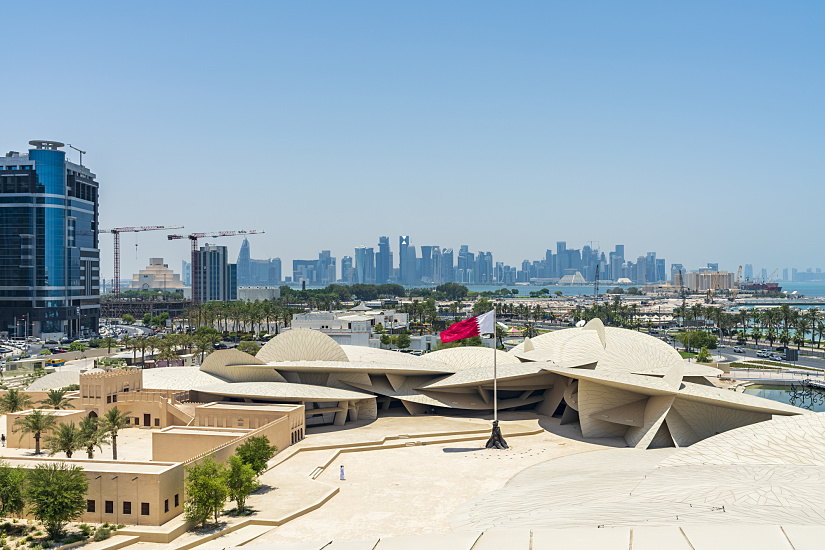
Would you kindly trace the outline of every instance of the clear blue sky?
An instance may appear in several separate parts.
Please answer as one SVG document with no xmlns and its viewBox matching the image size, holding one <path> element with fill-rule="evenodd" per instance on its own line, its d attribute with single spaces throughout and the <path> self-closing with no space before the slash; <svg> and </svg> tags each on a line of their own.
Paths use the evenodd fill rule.
<svg viewBox="0 0 825 550">
<path fill-rule="evenodd" d="M 398 234 L 411 234 L 413 243 L 492 250 L 496 259 L 515 265 L 540 257 L 560 239 L 575 247 L 597 240 L 604 251 L 624 242 L 628 258 L 651 251 L 692 268 L 714 260 L 731 269 L 744 262 L 759 268 L 823 266 L 822 213 L 825 196 L 825 3 L 819 2 L 321 2 L 49 2 L 4 4 L 0 49 L 4 56 L 0 150 L 24 150 L 29 139 L 55 139 L 87 149 L 86 162 L 100 177 L 102 226 L 181 224 L 188 230 L 264 229 L 268 234 L 251 238 L 253 257 L 281 256 L 288 275 L 294 258 L 314 258 L 324 248 L 339 258 L 388 234 L 396 251 Z M 177 270 L 188 253 L 187 241 L 167 242 L 163 233 L 123 237 L 123 275 L 131 273 L 161 255 Z M 111 277 L 111 236 L 101 236 L 103 276 Z M 236 256 L 241 238 L 220 239 Z"/>
</svg>

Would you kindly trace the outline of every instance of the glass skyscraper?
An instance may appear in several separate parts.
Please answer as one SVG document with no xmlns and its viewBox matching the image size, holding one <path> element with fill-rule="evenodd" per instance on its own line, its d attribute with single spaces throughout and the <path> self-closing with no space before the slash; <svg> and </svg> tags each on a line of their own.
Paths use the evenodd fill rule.
<svg viewBox="0 0 825 550">
<path fill-rule="evenodd" d="M 100 309 L 99 299 L 98 198 L 98 184 L 93 173 L 86 167 L 67 161 L 62 143 L 50 141 L 31 141 L 28 155 L 12 151 L 0 158 L 0 330 L 11 336 L 55 337 L 85 335 L 97 332 Z"/>
</svg>

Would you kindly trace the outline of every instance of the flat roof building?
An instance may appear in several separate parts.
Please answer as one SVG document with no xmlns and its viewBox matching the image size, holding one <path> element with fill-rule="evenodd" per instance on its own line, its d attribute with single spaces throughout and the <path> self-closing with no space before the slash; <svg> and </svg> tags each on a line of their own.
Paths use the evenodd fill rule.
<svg viewBox="0 0 825 550">
<path fill-rule="evenodd" d="M 0 295 L 0 331 L 17 336 L 59 337 L 91 334 L 97 330 L 100 308 L 99 302 L 98 187 L 95 174 L 85 167 L 68 161 L 62 143 L 54 141 L 29 141 L 33 147 L 26 155 L 13 151 L 0 158 Z"/>
</svg>

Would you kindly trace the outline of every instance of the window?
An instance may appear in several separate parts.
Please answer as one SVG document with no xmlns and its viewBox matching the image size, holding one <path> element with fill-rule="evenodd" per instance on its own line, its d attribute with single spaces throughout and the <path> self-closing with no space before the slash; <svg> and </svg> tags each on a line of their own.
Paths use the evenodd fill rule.
<svg viewBox="0 0 825 550">
<path fill-rule="evenodd" d="M 154 421 L 154 425 L 157 427 L 159 427 L 160 423 L 159 418 L 155 418 Z"/>
<path fill-rule="evenodd" d="M 124 501 L 123 504 L 123 514 L 126 515 L 130 515 L 131 513 L 131 502 L 129 501 Z"/>
<path fill-rule="evenodd" d="M 112 398 L 111 396 L 107 396 L 107 404 L 110 404 L 112 402 Z"/>
<path fill-rule="evenodd" d="M 134 419 L 135 425 L 139 425 L 139 419 L 138 417 L 134 417 Z"/>
<path fill-rule="evenodd" d="M 179 494 L 175 494 L 174 497 L 174 506 L 177 507 L 179 506 Z"/>
<path fill-rule="evenodd" d="M 105 501 L 105 513 L 108 514 L 113 514 L 114 512 L 114 505 L 113 501 L 109 500 Z"/>
<path fill-rule="evenodd" d="M 164 502 L 164 512 L 169 512 L 169 501 L 167 498 Z"/>
<path fill-rule="evenodd" d="M 149 503 L 141 503 L 141 515 L 146 516 L 150 515 L 150 507 Z"/>
<path fill-rule="evenodd" d="M 95 500 L 87 500 L 87 513 L 94 513 L 95 511 Z"/>
</svg>

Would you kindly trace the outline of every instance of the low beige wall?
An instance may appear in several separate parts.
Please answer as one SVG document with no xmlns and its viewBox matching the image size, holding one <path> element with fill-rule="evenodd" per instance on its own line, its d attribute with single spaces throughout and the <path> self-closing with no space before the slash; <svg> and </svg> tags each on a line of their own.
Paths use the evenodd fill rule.
<svg viewBox="0 0 825 550">
<path fill-rule="evenodd" d="M 246 429 L 218 428 L 186 427 L 170 427 L 152 433 L 152 460 L 164 462 L 184 462 L 192 458 L 205 453 L 216 447 L 220 447 L 238 438 L 246 435 L 253 431 Z"/>
<path fill-rule="evenodd" d="M 223 462 L 228 461 L 230 456 L 234 454 L 236 448 L 242 444 L 250 437 L 255 437 L 266 436 L 271 444 L 276 446 L 279 452 L 284 450 L 290 446 L 290 432 L 289 419 L 285 416 L 274 421 L 237 439 L 192 458 L 186 461 L 187 464 L 197 461 L 207 456 L 212 456 L 216 462 Z"/>
<path fill-rule="evenodd" d="M 36 449 L 36 442 L 33 434 L 20 432 L 14 433 L 14 429 L 16 421 L 24 416 L 23 411 L 6 414 L 6 424 L 8 433 L 6 435 L 8 448 Z M 86 410 L 79 410 L 57 411 L 56 420 L 57 424 L 67 424 L 73 422 L 77 425 L 86 415 Z M 40 443 L 41 451 L 47 448 L 46 440 L 52 433 L 41 433 Z"/>
</svg>

